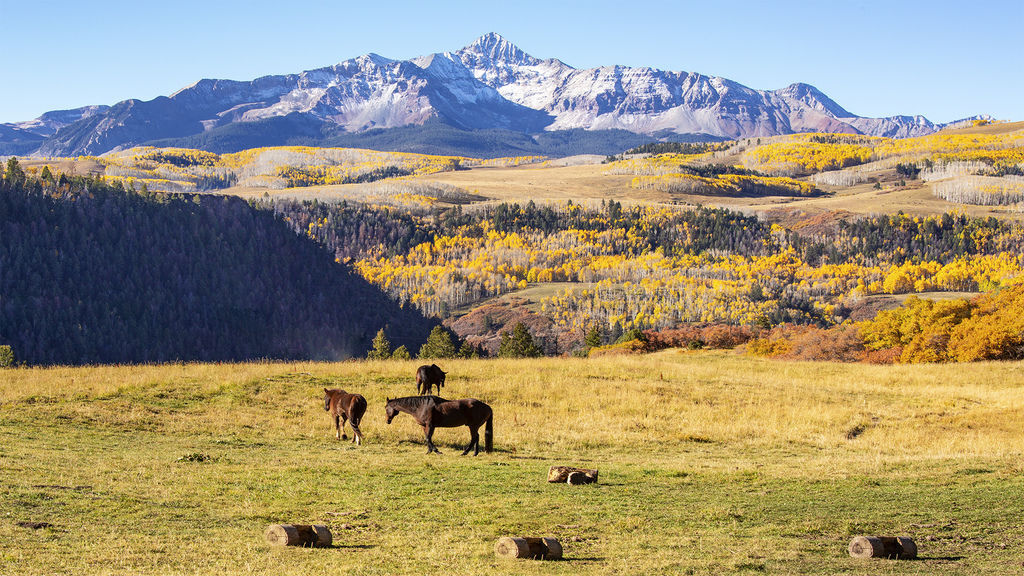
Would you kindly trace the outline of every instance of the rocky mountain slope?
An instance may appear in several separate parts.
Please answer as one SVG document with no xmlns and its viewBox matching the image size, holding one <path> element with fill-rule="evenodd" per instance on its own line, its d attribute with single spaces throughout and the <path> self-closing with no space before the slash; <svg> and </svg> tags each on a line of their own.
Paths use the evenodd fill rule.
<svg viewBox="0 0 1024 576">
<path fill-rule="evenodd" d="M 451 129 L 462 135 L 467 154 L 480 145 L 479 131 L 488 131 L 488 139 L 583 129 L 589 134 L 613 130 L 642 135 L 649 139 L 720 139 L 819 131 L 902 137 L 927 134 L 942 128 L 921 117 L 862 118 L 850 113 L 811 85 L 797 84 L 771 91 L 751 89 L 731 80 L 694 73 L 614 66 L 578 70 L 556 59 L 538 60 L 493 32 L 458 50 L 399 62 L 371 53 L 329 67 L 283 76 L 268 76 L 249 81 L 204 79 L 171 95 L 149 101 L 127 100 L 111 106 L 90 106 L 68 111 L 50 112 L 33 121 L 0 126 L 0 149 L 51 155 L 95 154 L 147 143 L 172 144 L 224 149 L 258 145 L 290 143 L 357 145 L 364 134 L 380 140 L 381 130 L 403 129 L 395 147 L 411 137 L 408 128 L 443 125 L 458 148 L 460 136 L 451 137 Z"/>
</svg>

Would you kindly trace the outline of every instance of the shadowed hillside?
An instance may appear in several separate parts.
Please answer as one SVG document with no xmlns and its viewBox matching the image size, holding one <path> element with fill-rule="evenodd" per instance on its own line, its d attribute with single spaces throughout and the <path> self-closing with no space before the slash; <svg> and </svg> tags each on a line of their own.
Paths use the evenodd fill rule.
<svg viewBox="0 0 1024 576">
<path fill-rule="evenodd" d="M 235 197 L 142 195 L 91 179 L 56 177 L 28 179 L 9 168 L 0 188 L 0 343 L 11 345 L 18 360 L 34 364 L 122 363 L 267 358 L 341 359 L 365 353 L 376 330 L 386 325 L 392 341 L 414 347 L 424 341 L 432 324 L 417 312 L 401 309 L 377 289 L 339 263 L 312 240 L 295 235 L 282 220 Z"/>
</svg>

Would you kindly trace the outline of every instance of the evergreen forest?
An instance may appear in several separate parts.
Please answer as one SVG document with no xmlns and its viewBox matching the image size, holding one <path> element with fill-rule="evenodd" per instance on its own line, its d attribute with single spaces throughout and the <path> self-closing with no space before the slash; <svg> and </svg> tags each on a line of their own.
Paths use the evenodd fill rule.
<svg viewBox="0 0 1024 576">
<path fill-rule="evenodd" d="M 376 330 L 387 325 L 391 340 L 417 348 L 436 323 L 413 309 L 400 307 L 309 238 L 294 234 L 282 220 L 233 196 L 143 194 L 91 178 L 56 176 L 46 171 L 41 178 L 28 177 L 11 161 L 0 184 L 0 343 L 11 346 L 18 361 L 33 364 L 72 364 L 269 359 L 340 359 L 364 355 Z"/>
</svg>

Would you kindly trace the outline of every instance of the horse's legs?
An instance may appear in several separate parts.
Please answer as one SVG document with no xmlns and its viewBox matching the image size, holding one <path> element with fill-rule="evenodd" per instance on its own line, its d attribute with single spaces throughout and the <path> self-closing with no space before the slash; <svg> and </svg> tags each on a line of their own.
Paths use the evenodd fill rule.
<svg viewBox="0 0 1024 576">
<path fill-rule="evenodd" d="M 347 420 L 347 416 L 345 413 L 341 413 L 340 415 L 341 425 L 340 423 L 341 435 L 341 439 L 346 440 L 348 439 L 347 434 L 344 433 L 344 425 Z"/>
<path fill-rule="evenodd" d="M 467 455 L 471 449 L 476 448 L 474 455 L 477 455 L 479 451 L 479 438 L 478 427 L 474 427 L 470 426 L 471 439 L 465 450 L 463 451 L 462 455 Z"/>
<path fill-rule="evenodd" d="M 335 414 L 334 417 L 334 421 L 336 429 L 336 439 L 340 439 L 340 415 Z"/>
<path fill-rule="evenodd" d="M 354 434 L 353 440 L 357 445 L 361 445 L 362 435 L 359 425 L 361 418 L 351 418 L 350 424 L 353 430 Z"/>
<path fill-rule="evenodd" d="M 441 454 L 432 441 L 432 436 L 434 432 L 435 427 L 431 424 L 425 424 L 424 427 L 425 432 L 426 440 L 428 447 L 427 453 L 435 452 L 436 453 Z"/>
</svg>

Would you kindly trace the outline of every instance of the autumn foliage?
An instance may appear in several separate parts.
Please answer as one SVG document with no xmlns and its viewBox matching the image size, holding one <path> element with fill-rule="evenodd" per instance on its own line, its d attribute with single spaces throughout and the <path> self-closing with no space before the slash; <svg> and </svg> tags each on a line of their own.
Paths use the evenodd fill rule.
<svg viewBox="0 0 1024 576">
<path fill-rule="evenodd" d="M 982 295 L 972 300 L 960 299 L 934 301 L 911 297 L 900 308 L 879 313 L 877 318 L 860 324 L 866 347 L 871 350 L 892 350 L 894 355 L 898 350 L 900 362 L 929 362 L 1024 359 L 1024 284 L 1018 284 L 1005 289 Z"/>
</svg>

